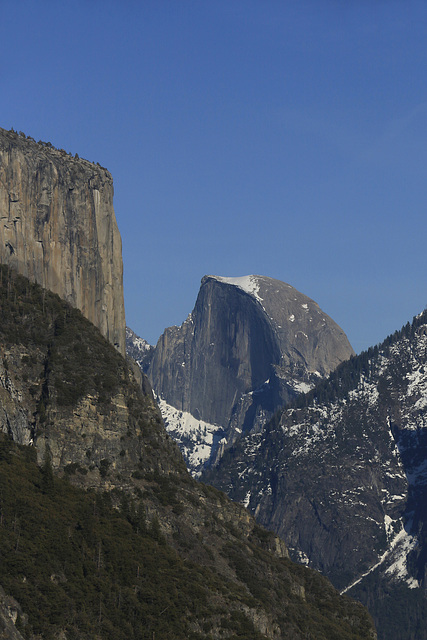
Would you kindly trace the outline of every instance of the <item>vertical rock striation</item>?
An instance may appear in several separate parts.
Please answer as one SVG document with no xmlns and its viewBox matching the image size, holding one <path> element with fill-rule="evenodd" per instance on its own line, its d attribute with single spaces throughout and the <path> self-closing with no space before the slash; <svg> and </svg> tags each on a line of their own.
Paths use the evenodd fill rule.
<svg viewBox="0 0 427 640">
<path fill-rule="evenodd" d="M 211 464 L 243 433 L 260 429 L 276 410 L 302 391 L 310 389 L 319 380 L 354 353 L 342 329 L 319 308 L 318 304 L 288 284 L 265 276 L 251 275 L 238 278 L 207 276 L 203 278 L 195 307 L 182 326 L 167 328 L 154 349 L 141 351 L 140 361 L 160 399 L 160 406 L 169 432 L 180 444 L 190 469 L 197 473 L 207 463 Z"/>
<path fill-rule="evenodd" d="M 0 262 L 7 264 L 31 280 L 56 293 L 82 312 L 124 356 L 125 350 L 125 320 L 123 290 L 123 270 L 120 238 L 113 207 L 113 183 L 111 175 L 106 169 L 53 148 L 50 144 L 37 143 L 21 134 L 0 129 Z"/>
</svg>

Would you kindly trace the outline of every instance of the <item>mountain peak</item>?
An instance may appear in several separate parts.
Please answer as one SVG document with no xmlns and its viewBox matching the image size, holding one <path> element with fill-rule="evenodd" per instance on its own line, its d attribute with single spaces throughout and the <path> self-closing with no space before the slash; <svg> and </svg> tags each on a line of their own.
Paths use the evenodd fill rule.
<svg viewBox="0 0 427 640">
<path fill-rule="evenodd" d="M 237 277 L 226 277 L 222 276 L 206 275 L 202 280 L 202 284 L 210 279 L 215 280 L 219 282 L 238 287 L 261 302 L 262 300 L 259 295 L 259 280 L 264 276 L 253 275 L 249 275 Z"/>
<path fill-rule="evenodd" d="M 341 362 L 352 355 L 353 351 L 342 329 L 325 314 L 315 302 L 286 283 L 266 276 L 250 275 L 235 277 L 206 275 L 202 280 L 195 306 L 188 320 L 180 326 L 167 328 L 153 350 L 137 359 L 149 378 L 158 397 L 169 432 L 182 445 L 185 459 L 195 473 L 234 442 L 241 433 L 260 428 L 276 410 L 298 394 L 311 388 L 319 378 L 325 376 Z"/>
</svg>

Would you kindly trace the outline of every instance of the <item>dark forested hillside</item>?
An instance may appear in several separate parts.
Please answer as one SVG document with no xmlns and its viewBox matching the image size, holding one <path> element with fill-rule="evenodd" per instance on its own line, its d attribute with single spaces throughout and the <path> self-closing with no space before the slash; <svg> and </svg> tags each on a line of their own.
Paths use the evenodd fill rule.
<svg viewBox="0 0 427 640">
<path fill-rule="evenodd" d="M 284 542 L 259 526 L 248 512 L 213 488 L 196 482 L 187 473 L 180 453 L 164 431 L 158 410 L 149 394 L 145 396 L 133 377 L 133 370 L 89 322 L 60 299 L 2 266 L 0 270 L 0 446 L 0 538 L 1 582 L 0 633 L 11 640 L 22 636 L 28 640 L 115 639 L 267 639 L 358 640 L 376 637 L 372 623 L 364 608 L 349 598 L 340 596 L 328 581 L 315 572 L 290 562 Z"/>
</svg>

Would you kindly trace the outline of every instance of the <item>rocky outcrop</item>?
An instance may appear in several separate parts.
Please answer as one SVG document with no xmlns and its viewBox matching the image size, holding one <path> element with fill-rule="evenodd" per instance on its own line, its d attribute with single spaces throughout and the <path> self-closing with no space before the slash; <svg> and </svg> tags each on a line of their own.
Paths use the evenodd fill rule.
<svg viewBox="0 0 427 640">
<path fill-rule="evenodd" d="M 125 321 L 123 291 L 123 272 L 120 235 L 117 226 L 113 206 L 113 182 L 109 172 L 97 165 L 55 149 L 49 144 L 37 143 L 30 138 L 0 129 L 0 262 L 9 265 L 25 276 L 57 294 L 83 313 L 121 353 L 125 354 Z"/>
<path fill-rule="evenodd" d="M 48 457 L 54 469 L 63 470 L 69 467 L 85 467 L 88 486 L 96 484 L 106 471 L 129 474 L 143 462 L 148 473 L 180 468 L 185 471 L 178 448 L 170 443 L 150 388 L 142 384 L 140 370 L 137 377 L 134 372 L 135 364 L 127 361 L 103 337 L 95 326 L 83 317 L 81 313 L 50 292 L 44 291 L 4 265 L 0 265 L 0 304 L 2 323 L 0 330 L 0 430 L 19 444 L 35 446 L 40 464 Z M 149 424 L 151 435 L 145 434 L 144 447 L 142 443 L 143 425 Z"/>
<path fill-rule="evenodd" d="M 141 338 L 130 328 L 126 326 L 126 354 L 136 362 L 141 371 L 145 371 L 149 365 L 153 355 L 154 347 L 145 340 Z"/>
<path fill-rule="evenodd" d="M 231 445 L 241 433 L 260 428 L 273 413 L 301 391 L 311 388 L 318 379 L 325 376 L 342 361 L 350 357 L 353 351 L 342 329 L 320 309 L 315 302 L 286 283 L 263 276 L 232 278 L 204 276 L 194 310 L 181 327 L 169 327 L 160 338 L 154 351 L 150 353 L 151 363 L 146 369 L 155 391 L 161 399 L 161 407 L 171 433 L 182 445 L 188 463 L 196 472 L 206 462 L 221 453 L 225 445 Z"/>
<path fill-rule="evenodd" d="M 23 612 L 18 602 L 13 598 L 5 594 L 4 589 L 0 586 L 0 640 L 25 640 L 14 624 L 19 620 L 21 625 L 27 621 L 27 617 Z"/>
</svg>

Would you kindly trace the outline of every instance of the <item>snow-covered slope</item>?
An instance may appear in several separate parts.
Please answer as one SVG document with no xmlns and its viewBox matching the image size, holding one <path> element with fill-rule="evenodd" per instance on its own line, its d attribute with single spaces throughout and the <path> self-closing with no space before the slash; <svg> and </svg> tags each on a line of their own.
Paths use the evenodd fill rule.
<svg viewBox="0 0 427 640">
<path fill-rule="evenodd" d="M 222 427 L 208 423 L 197 419 L 189 413 L 181 411 L 168 404 L 161 398 L 157 398 L 159 406 L 165 425 L 167 431 L 175 441 L 179 442 L 181 451 L 188 468 L 193 471 L 193 475 L 198 476 L 201 470 L 211 455 L 212 448 L 216 441 L 221 440 L 224 436 Z"/>
<path fill-rule="evenodd" d="M 126 353 L 137 362 L 143 372 L 145 368 L 145 364 L 150 358 L 154 347 L 151 345 L 144 339 L 138 336 L 133 330 L 126 326 Z"/>
<path fill-rule="evenodd" d="M 259 276 L 251 275 L 247 275 L 249 276 L 234 277 L 208 276 L 224 283 L 236 286 L 240 288 L 247 293 L 251 295 L 255 298 L 262 304 L 263 300 L 259 295 Z"/>
<path fill-rule="evenodd" d="M 426 585 L 427 534 L 427 311 L 381 344 L 339 366 L 331 376 L 306 395 L 301 396 L 261 433 L 250 435 L 235 446 L 205 478 L 248 507 L 264 525 L 282 535 L 297 558 L 328 575 L 338 588 L 367 601 L 371 598 L 374 609 L 391 590 L 399 588 L 400 598 L 417 598 Z M 424 638 L 424 635 L 404 636 L 395 631 L 392 638 Z M 427 609 L 417 601 L 416 609 L 427 617 Z"/>
</svg>

